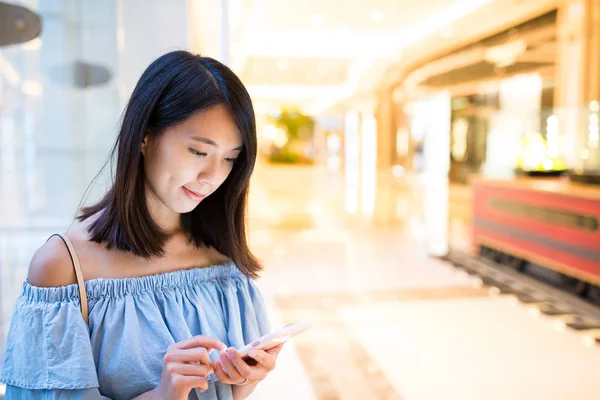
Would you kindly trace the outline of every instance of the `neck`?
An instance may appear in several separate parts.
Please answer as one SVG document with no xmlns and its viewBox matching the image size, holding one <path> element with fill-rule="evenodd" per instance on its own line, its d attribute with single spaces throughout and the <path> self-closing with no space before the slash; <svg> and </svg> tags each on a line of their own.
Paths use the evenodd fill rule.
<svg viewBox="0 0 600 400">
<path fill-rule="evenodd" d="M 181 216 L 180 214 L 169 209 L 157 198 L 152 194 L 148 194 L 147 199 L 148 209 L 151 217 L 163 232 L 170 236 L 174 236 L 183 232 L 183 228 L 181 224 Z"/>
</svg>

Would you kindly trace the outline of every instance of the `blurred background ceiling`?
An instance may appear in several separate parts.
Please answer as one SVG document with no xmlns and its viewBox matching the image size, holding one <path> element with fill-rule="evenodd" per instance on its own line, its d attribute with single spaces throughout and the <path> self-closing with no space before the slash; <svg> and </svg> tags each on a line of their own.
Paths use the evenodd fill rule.
<svg viewBox="0 0 600 400">
<path fill-rule="evenodd" d="M 498 33 L 519 19 L 527 20 L 536 15 L 542 15 L 556 6 L 556 0 L 361 0 L 349 2 L 344 0 L 290 2 L 278 0 L 231 0 L 227 6 L 230 17 L 229 44 L 229 64 L 241 77 L 248 87 L 258 108 L 273 106 L 298 106 L 313 115 L 344 101 L 368 100 L 369 95 L 377 89 L 375 85 L 397 79 L 426 60 L 436 56 L 442 49 L 459 48 L 474 37 L 484 38 Z M 193 5 L 194 28 L 197 32 L 199 52 L 209 55 L 221 54 L 220 41 L 214 39 L 221 36 L 221 3 L 213 0 L 197 0 Z"/>
</svg>

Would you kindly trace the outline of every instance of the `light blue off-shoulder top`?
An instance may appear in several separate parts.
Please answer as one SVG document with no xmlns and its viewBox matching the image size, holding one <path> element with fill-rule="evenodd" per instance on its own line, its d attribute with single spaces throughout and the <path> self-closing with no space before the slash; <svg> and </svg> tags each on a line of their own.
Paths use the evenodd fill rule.
<svg viewBox="0 0 600 400">
<path fill-rule="evenodd" d="M 263 299 L 253 280 L 244 275 L 233 263 L 229 263 L 201 268 L 195 268 L 141 277 L 117 279 L 94 279 L 85 282 L 89 308 L 89 327 L 82 318 L 77 284 L 52 288 L 35 287 L 25 281 L 13 314 L 6 343 L 0 381 L 6 384 L 6 400 L 22 400 L 130 399 L 154 388 L 160 383 L 163 359 L 168 346 L 196 335 L 207 335 L 218 339 L 229 346 L 239 348 L 267 333 L 270 329 Z M 220 382 L 211 373 L 209 389 L 202 393 L 194 389 L 188 399 L 232 400 L 232 387 Z M 212 352 L 211 359 L 218 359 L 218 352 Z"/>
</svg>

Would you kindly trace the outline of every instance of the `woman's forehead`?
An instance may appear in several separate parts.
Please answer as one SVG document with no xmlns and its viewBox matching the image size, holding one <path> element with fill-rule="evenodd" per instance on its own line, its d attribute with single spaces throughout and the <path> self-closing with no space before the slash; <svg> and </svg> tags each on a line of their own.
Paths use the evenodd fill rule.
<svg viewBox="0 0 600 400">
<path fill-rule="evenodd" d="M 187 139 L 206 144 L 213 145 L 220 148 L 222 147 L 228 150 L 237 148 L 242 145 L 242 138 L 237 125 L 226 108 L 222 106 L 217 106 L 194 114 L 178 125 L 178 131 Z"/>
</svg>

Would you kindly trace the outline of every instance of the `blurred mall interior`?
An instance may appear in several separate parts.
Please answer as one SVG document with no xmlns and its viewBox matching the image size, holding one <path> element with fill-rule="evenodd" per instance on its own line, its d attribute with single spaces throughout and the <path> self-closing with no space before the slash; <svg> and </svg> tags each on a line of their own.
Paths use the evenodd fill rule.
<svg viewBox="0 0 600 400">
<path fill-rule="evenodd" d="M 0 345 L 1 355 L 13 310 L 34 251 L 52 234 L 71 227 L 78 204 L 92 202 L 105 191 L 109 176 L 100 175 L 89 188 L 104 163 L 117 132 L 121 113 L 140 74 L 152 60 L 167 51 L 182 48 L 221 60 L 239 75 L 253 98 L 257 119 L 260 156 L 252 181 L 249 208 L 249 240 L 266 269 L 258 282 L 268 303 L 273 326 L 308 320 L 313 328 L 287 343 L 276 370 L 260 385 L 251 399 L 553 400 L 600 399 L 600 102 L 600 0 L 93 0 L 26 0 L 0 2 Z"/>
</svg>

